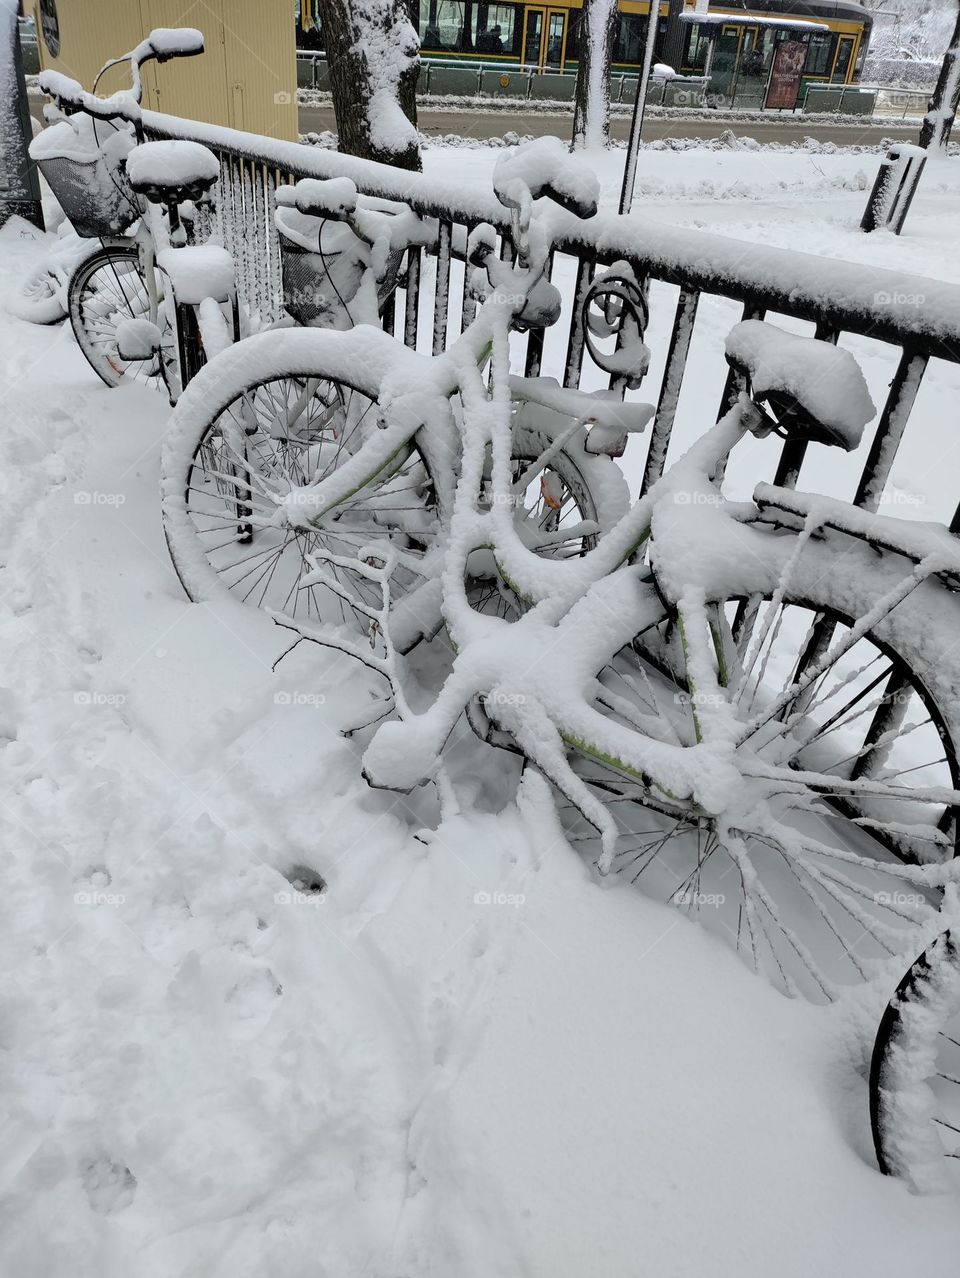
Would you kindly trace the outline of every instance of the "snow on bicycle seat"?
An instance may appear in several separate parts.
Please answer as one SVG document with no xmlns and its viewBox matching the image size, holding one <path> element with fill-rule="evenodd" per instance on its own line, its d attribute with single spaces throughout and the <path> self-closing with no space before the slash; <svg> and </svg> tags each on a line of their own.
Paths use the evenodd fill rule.
<svg viewBox="0 0 960 1278">
<path fill-rule="evenodd" d="M 728 362 L 747 375 L 755 398 L 769 400 L 778 413 L 788 406 L 799 405 L 816 433 L 822 432 L 822 442 L 832 443 L 851 451 L 859 445 L 865 426 L 876 412 L 859 365 L 850 353 L 822 340 L 788 333 L 765 321 L 747 320 L 735 325 L 727 336 L 725 348 Z"/>
<path fill-rule="evenodd" d="M 178 201 L 199 199 L 216 183 L 220 175 L 220 163 L 216 156 L 206 147 L 198 143 L 180 140 L 167 140 L 144 143 L 136 147 L 127 160 L 127 174 L 134 191 L 155 202 L 172 198 Z"/>
<path fill-rule="evenodd" d="M 207 244 L 203 245 L 166 248 L 157 255 L 157 264 L 170 280 L 177 302 L 198 306 L 207 297 L 219 302 L 231 301 L 235 287 L 235 271 L 233 258 L 229 252 L 220 246 Z"/>
<path fill-rule="evenodd" d="M 520 208 L 529 189 L 530 198 L 549 197 L 573 214 L 583 218 L 593 217 L 597 211 L 600 191 L 599 179 L 592 169 L 570 153 L 558 137 L 546 136 L 501 153 L 494 168 L 493 184 L 498 200 L 507 207 Z"/>
</svg>

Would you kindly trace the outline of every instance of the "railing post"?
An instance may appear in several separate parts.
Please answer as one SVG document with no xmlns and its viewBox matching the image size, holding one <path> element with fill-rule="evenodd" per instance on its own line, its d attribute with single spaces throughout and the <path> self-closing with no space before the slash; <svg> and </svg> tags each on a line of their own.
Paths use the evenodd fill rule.
<svg viewBox="0 0 960 1278">
<path fill-rule="evenodd" d="M 866 232 L 886 228 L 896 234 L 900 234 L 927 159 L 927 153 L 920 147 L 904 143 L 892 145 L 881 163 L 861 224 L 861 229 Z"/>
</svg>

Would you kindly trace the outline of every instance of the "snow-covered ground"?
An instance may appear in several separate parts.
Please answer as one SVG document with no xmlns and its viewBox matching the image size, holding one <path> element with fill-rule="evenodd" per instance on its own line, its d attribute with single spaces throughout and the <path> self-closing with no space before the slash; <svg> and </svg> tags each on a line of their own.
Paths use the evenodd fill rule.
<svg viewBox="0 0 960 1278">
<path fill-rule="evenodd" d="M 616 878 L 599 883 L 563 837 L 536 783 L 516 792 L 516 768 L 462 733 L 451 757 L 462 812 L 441 822 L 428 788 L 403 797 L 368 790 L 358 774 L 359 744 L 338 734 L 372 686 L 345 658 L 302 647 L 272 671 L 286 641 L 270 623 L 238 606 L 197 607 L 184 600 L 167 558 L 158 516 L 157 460 L 169 413 L 163 400 L 136 385 L 111 392 L 97 382 L 65 327 L 35 328 L 0 312 L 2 546 L 0 739 L 5 885 L 0 901 L 0 947 L 7 976 L 0 1006 L 0 1085 L 4 1114 L 0 1273 L 31 1278 L 343 1278 L 593 1278 L 855 1275 L 955 1274 L 960 1220 L 952 1199 L 915 1197 L 874 1169 L 863 1074 L 880 1008 L 876 994 L 824 1010 L 780 997 L 718 940 Z M 958 278 L 955 166 L 931 172 L 899 242 L 855 231 L 877 159 L 865 155 L 690 151 L 644 153 L 640 170 L 645 210 L 672 223 L 708 224 L 736 236 Z M 938 511 L 953 492 L 949 437 L 955 433 L 957 370 L 938 364 L 931 374 L 929 455 L 903 459 L 894 475 Z M 12 287 L 43 248 L 21 222 L 0 231 L 0 290 Z M 427 152 L 427 168 L 486 183 L 496 152 Z M 613 193 L 622 156 L 603 162 L 605 189 Z M 719 310 L 707 330 L 719 343 L 727 319 Z"/>
</svg>

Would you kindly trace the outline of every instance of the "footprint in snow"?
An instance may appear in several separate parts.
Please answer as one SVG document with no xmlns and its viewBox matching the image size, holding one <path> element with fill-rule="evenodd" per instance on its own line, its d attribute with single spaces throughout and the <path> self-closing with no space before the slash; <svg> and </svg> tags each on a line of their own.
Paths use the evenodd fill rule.
<svg viewBox="0 0 960 1278">
<path fill-rule="evenodd" d="M 105 1156 L 101 1156 L 81 1165 L 81 1180 L 92 1210 L 104 1215 L 119 1212 L 133 1203 L 137 1181 L 128 1167 Z"/>
</svg>

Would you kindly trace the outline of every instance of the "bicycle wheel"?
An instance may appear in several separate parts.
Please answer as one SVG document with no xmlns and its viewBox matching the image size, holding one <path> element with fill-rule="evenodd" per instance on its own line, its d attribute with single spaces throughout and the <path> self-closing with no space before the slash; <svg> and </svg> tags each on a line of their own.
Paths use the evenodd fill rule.
<svg viewBox="0 0 960 1278">
<path fill-rule="evenodd" d="M 120 357 L 117 348 L 117 327 L 124 320 L 149 317 L 150 304 L 148 292 L 136 244 L 127 246 L 111 245 L 94 254 L 79 266 L 71 281 L 68 300 L 70 319 L 77 342 L 91 366 L 104 383 L 112 388 L 131 381 L 162 390 L 167 384 L 167 371 L 176 368 L 176 353 L 172 331 L 169 325 L 160 324 L 165 345 L 154 359 L 126 364 Z M 162 276 L 157 272 L 158 291 L 162 297 Z"/>
<path fill-rule="evenodd" d="M 418 582 L 416 565 L 428 549 L 436 530 L 436 498 L 429 465 L 417 443 L 406 443 L 382 470 L 343 502 L 322 530 L 292 527 L 280 509 L 288 492 L 326 479 L 352 456 L 378 426 L 377 396 L 384 369 L 397 357 L 397 343 L 380 332 L 337 333 L 304 329 L 258 334 L 219 356 L 199 372 L 179 402 L 164 450 L 164 527 L 174 566 L 188 596 L 196 601 L 228 597 L 251 606 L 368 633 L 372 623 L 368 612 L 381 604 L 379 592 L 360 572 L 349 569 L 363 546 L 390 544 L 404 557 L 392 584 L 395 599 Z M 331 584 L 300 585 L 313 553 L 348 562 L 325 562 Z"/>
<path fill-rule="evenodd" d="M 719 554 L 706 567 L 704 634 L 697 648 L 672 605 L 662 604 L 659 620 L 596 672 L 595 707 L 606 723 L 700 753 L 705 771 L 713 766 L 700 735 L 713 701 L 729 711 L 723 792 L 709 802 L 678 801 L 619 756 L 576 740 L 575 771 L 594 796 L 603 798 L 621 833 L 612 867 L 726 936 L 784 991 L 829 1000 L 842 984 L 870 977 L 893 955 L 914 953 L 939 904 L 938 880 L 954 855 L 957 832 L 957 659 L 945 616 L 960 624 L 956 595 L 931 578 L 890 611 L 876 610 L 914 565 L 839 534 L 815 542 L 737 525 L 738 559 Z M 681 543 L 654 543 L 650 598 L 671 599 L 670 562 Z M 589 827 L 573 807 L 570 830 L 592 849 Z M 876 624 L 853 628 L 874 609 Z M 838 586 L 837 563 L 842 561 L 846 593 Z M 703 677 L 709 647 L 713 673 Z"/>
<path fill-rule="evenodd" d="M 960 939 L 949 931 L 942 933 L 906 971 L 881 1020 L 872 1057 L 870 1075 L 870 1116 L 876 1154 L 881 1171 L 906 1179 L 915 1192 L 960 1191 Z"/>
<path fill-rule="evenodd" d="M 370 610 L 380 607 L 380 590 L 347 565 L 361 548 L 388 542 L 399 559 L 391 584 L 391 604 L 407 596 L 406 613 L 394 640 L 402 651 L 440 627 L 439 564 L 420 570 L 444 530 L 443 493 L 434 476 L 451 475 L 455 460 L 452 438 L 437 444 L 430 431 L 420 431 L 337 507 L 335 518 L 325 520 L 323 530 L 293 528 L 279 509 L 289 492 L 324 480 L 350 459 L 378 428 L 380 384 L 388 367 L 407 359 L 422 378 L 422 360 L 378 330 L 356 329 L 346 333 L 305 329 L 257 335 L 216 359 L 191 382 L 177 408 L 164 452 L 165 528 L 175 567 L 188 595 L 196 601 L 225 595 L 257 607 L 369 632 Z M 581 552 L 595 537 L 595 522 L 584 526 L 574 507 L 599 520 L 610 515 L 615 487 L 609 481 L 602 499 L 590 498 L 589 463 L 609 460 L 584 457 L 582 467 L 573 456 L 557 458 L 527 486 L 540 498 L 518 503 L 518 517 L 544 553 Z M 495 564 L 474 563 L 476 588 L 495 608 Z M 328 583 L 302 585 L 310 554 L 325 558 Z M 516 437 L 528 462 L 537 459 L 550 439 L 527 434 Z M 567 485 L 557 500 L 557 476 Z"/>
</svg>

